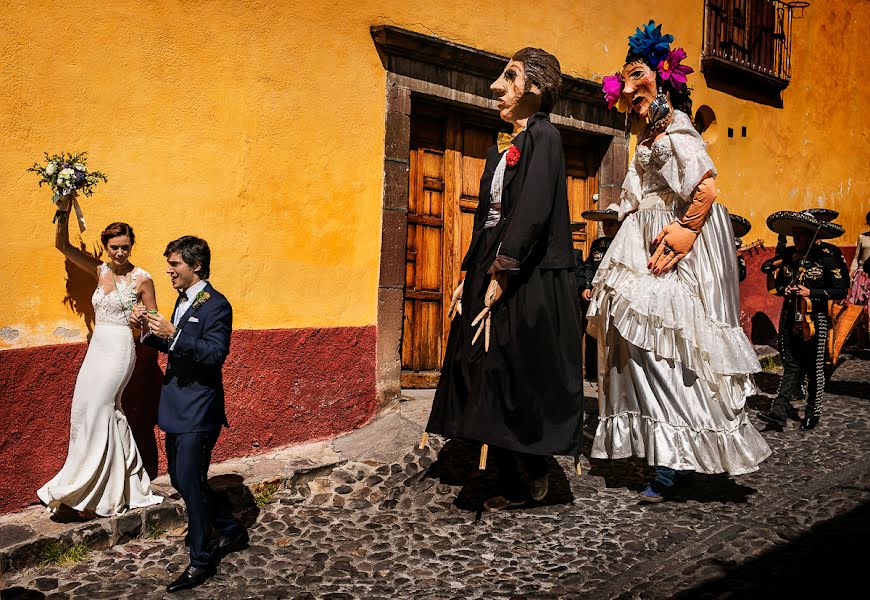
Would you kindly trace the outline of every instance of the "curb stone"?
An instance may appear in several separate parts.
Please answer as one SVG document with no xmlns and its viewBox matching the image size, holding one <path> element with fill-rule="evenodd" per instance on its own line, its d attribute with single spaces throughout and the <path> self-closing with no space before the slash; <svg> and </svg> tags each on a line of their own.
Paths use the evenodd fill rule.
<svg viewBox="0 0 870 600">
<path fill-rule="evenodd" d="M 148 535 L 149 530 L 170 531 L 186 525 L 186 512 L 180 497 L 168 485 L 168 475 L 155 478 L 153 483 L 156 492 L 165 496 L 161 504 L 130 510 L 119 516 L 97 518 L 86 522 L 62 524 L 51 521 L 47 512 L 42 506 L 34 506 L 19 512 L 0 516 L 0 576 L 40 565 L 46 548 L 55 541 L 68 545 L 83 543 L 93 550 L 104 550 L 116 545 L 124 544 Z M 212 488 L 227 495 L 235 511 L 250 508 L 252 498 L 265 484 L 274 484 L 277 491 L 293 489 L 317 477 L 328 474 L 335 468 L 348 462 L 328 447 L 328 443 L 322 442 L 299 447 L 281 449 L 269 454 L 242 458 L 212 465 L 210 471 Z M 282 466 L 280 474 L 266 473 L 256 467 L 258 460 L 272 468 L 278 460 Z M 221 475 L 243 473 L 242 480 L 221 478 Z"/>
</svg>

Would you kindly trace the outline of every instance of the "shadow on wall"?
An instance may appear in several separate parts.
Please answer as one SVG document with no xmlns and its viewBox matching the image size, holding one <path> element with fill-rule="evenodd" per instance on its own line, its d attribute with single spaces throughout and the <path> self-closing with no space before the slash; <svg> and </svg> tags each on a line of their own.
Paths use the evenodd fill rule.
<svg viewBox="0 0 870 600">
<path fill-rule="evenodd" d="M 93 331 L 95 317 L 92 299 L 96 283 L 94 276 L 79 268 L 69 261 L 65 259 L 65 267 L 67 276 L 66 283 L 66 295 L 62 303 L 84 319 L 88 332 L 88 340 Z M 102 253 L 100 247 L 96 244 L 90 253 L 83 241 L 80 245 L 80 250 L 99 259 Z"/>
</svg>

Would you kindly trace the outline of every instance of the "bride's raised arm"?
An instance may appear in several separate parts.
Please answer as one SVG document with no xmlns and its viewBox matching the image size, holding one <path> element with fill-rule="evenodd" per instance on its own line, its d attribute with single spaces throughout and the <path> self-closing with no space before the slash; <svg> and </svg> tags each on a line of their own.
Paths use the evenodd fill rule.
<svg viewBox="0 0 870 600">
<path fill-rule="evenodd" d="M 57 219 L 55 247 L 71 262 L 78 267 L 97 277 L 98 277 L 97 269 L 102 262 L 95 257 L 82 251 L 71 244 L 69 240 L 68 226 L 70 209 L 72 203 L 70 198 L 67 205 L 65 218 L 61 218 Z"/>
</svg>

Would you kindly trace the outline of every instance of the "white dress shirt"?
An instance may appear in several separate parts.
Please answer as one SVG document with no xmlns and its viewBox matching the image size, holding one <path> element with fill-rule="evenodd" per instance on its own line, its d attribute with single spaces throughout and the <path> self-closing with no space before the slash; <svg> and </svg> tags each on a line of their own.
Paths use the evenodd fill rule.
<svg viewBox="0 0 870 600">
<path fill-rule="evenodd" d="M 173 314 L 172 321 L 173 325 L 177 327 L 182 317 L 195 300 L 197 294 L 205 288 L 208 283 L 208 280 L 200 280 L 185 291 L 186 295 L 186 299 L 182 299 L 178 304 Z"/>
</svg>

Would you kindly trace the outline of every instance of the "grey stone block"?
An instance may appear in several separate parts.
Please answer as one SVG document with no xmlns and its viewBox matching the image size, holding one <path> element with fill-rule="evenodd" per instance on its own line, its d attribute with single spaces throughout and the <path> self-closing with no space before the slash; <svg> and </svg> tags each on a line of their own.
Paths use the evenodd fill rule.
<svg viewBox="0 0 870 600">
<path fill-rule="evenodd" d="M 138 511 L 133 511 L 125 514 L 118 518 L 114 522 L 114 544 L 123 544 L 139 536 L 142 531 L 142 514 Z"/>
</svg>

